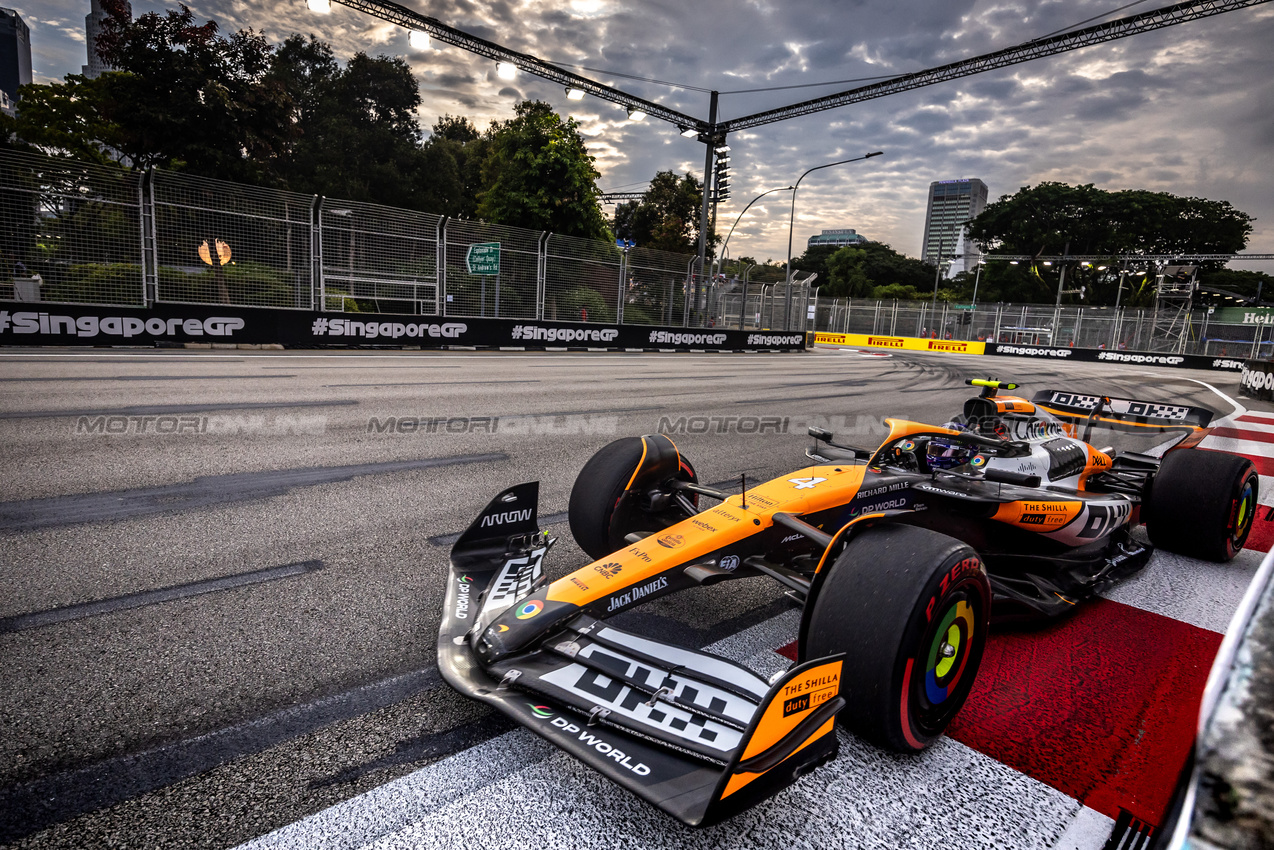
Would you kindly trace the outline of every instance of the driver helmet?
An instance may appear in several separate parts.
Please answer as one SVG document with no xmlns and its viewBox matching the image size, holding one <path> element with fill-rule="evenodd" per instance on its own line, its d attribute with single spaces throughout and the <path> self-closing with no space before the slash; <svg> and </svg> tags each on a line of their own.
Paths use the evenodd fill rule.
<svg viewBox="0 0 1274 850">
<path fill-rule="evenodd" d="M 929 441 L 926 451 L 927 461 L 931 468 L 947 470 L 968 463 L 976 452 L 973 448 L 962 445 L 950 439 L 936 436 Z M 964 430 L 963 426 L 956 423 L 948 423 L 946 427 L 956 430 Z"/>
</svg>

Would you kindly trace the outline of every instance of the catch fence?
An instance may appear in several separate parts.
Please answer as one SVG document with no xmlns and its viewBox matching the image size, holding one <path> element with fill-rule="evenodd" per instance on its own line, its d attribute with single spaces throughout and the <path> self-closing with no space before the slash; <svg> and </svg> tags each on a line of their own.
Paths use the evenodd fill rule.
<svg viewBox="0 0 1274 850">
<path fill-rule="evenodd" d="M 178 303 L 338 311 L 758 330 L 822 331 L 1136 350 L 1171 350 L 1233 357 L 1272 353 L 1274 327 L 1212 323 L 1198 310 L 1172 325 L 1152 310 L 996 304 L 964 305 L 924 301 L 878 301 L 819 297 L 811 274 L 792 281 L 752 279 L 756 266 L 729 260 L 700 271 L 697 257 L 467 220 L 361 202 L 312 196 L 159 170 L 136 171 L 0 149 L 0 299 L 127 306 Z"/>
</svg>

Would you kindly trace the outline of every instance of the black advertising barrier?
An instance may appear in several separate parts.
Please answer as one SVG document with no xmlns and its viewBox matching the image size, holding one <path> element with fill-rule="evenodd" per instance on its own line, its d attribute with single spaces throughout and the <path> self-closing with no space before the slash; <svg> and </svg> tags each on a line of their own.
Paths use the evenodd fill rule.
<svg viewBox="0 0 1274 850">
<path fill-rule="evenodd" d="M 139 308 L 0 302 L 0 345 L 42 346 L 95 345 L 99 346 L 204 343 L 235 344 L 280 344 L 297 347 L 331 346 L 342 347 L 375 345 L 437 348 L 445 346 L 705 350 L 748 351 L 799 351 L 805 348 L 804 332 L 756 332 L 729 330 L 573 323 L 504 319 L 329 312 L 207 305 L 158 304 L 149 309 Z"/>
<path fill-rule="evenodd" d="M 1240 385 L 1239 396 L 1253 398 L 1261 400 L 1274 400 L 1274 362 L 1261 360 L 1248 360 L 1243 365 Z"/>
<path fill-rule="evenodd" d="M 1162 366 L 1232 372 L 1243 370 L 1243 360 L 1212 356 L 1081 348 L 1057 347 L 1023 344 L 987 343 L 985 353 L 989 355 L 1028 357 L 1034 359 L 1059 361 L 1103 362 L 1148 366 Z"/>
</svg>

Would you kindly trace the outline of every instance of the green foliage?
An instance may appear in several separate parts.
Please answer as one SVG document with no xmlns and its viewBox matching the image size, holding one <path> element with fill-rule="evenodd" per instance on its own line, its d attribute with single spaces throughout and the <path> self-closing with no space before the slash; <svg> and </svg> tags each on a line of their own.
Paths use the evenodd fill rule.
<svg viewBox="0 0 1274 850">
<path fill-rule="evenodd" d="M 660 171 L 655 175 L 640 201 L 632 201 L 619 205 L 615 213 L 613 223 L 616 234 L 636 242 L 640 247 L 686 254 L 697 254 L 702 206 L 702 184 L 696 177 L 689 172 L 679 179 L 672 171 Z M 715 233 L 710 232 L 709 247 L 714 246 L 719 241 Z"/>
<path fill-rule="evenodd" d="M 445 115 L 436 122 L 429 139 L 423 145 L 424 169 L 429 178 L 421 188 L 420 208 L 444 215 L 467 219 L 475 218 L 477 214 L 478 196 L 483 191 L 482 170 L 491 150 L 491 139 L 480 134 L 467 118 Z"/>
<path fill-rule="evenodd" d="M 63 83 L 30 84 L 20 88 L 21 108 L 15 117 L 0 114 L 0 145 L 31 150 L 51 155 L 72 157 L 78 160 L 100 164 L 113 163 L 104 149 L 111 148 L 120 149 L 126 142 L 119 126 L 103 117 L 109 90 L 118 78 L 109 74 L 92 81 L 82 75 L 68 74 Z"/>
<path fill-rule="evenodd" d="M 592 322 L 610 323 L 614 321 L 614 309 L 598 291 L 584 287 L 577 287 L 566 291 L 556 298 L 556 317 L 558 321 L 583 321 L 581 310 L 587 310 L 587 321 Z M 631 308 L 626 305 L 626 314 Z"/>
<path fill-rule="evenodd" d="M 830 278 L 827 263 L 830 257 L 839 250 L 837 246 L 823 245 L 809 246 L 804 253 L 798 257 L 792 258 L 792 270 L 818 274 L 817 282 L 820 286 L 828 284 Z"/>
<path fill-rule="evenodd" d="M 86 263 L 67 266 L 51 265 L 39 269 L 45 283 L 41 288 L 41 298 L 46 301 L 130 304 L 142 303 L 142 270 L 139 264 L 121 263 Z"/>
<path fill-rule="evenodd" d="M 516 106 L 514 119 L 493 125 L 490 132 L 490 150 L 482 169 L 485 190 L 479 195 L 477 212 L 480 217 L 492 222 L 580 237 L 611 240 L 612 236 L 599 207 L 598 172 L 573 119 L 562 120 L 547 103 L 524 101 Z"/>
<path fill-rule="evenodd" d="M 1087 255 L 1229 253 L 1243 250 L 1252 229 L 1250 216 L 1224 202 L 1140 190 L 1106 191 L 1087 185 L 1077 187 L 1048 181 L 994 201 L 969 224 L 968 234 L 985 251 L 1033 256 L 1071 254 Z M 1034 303 L 1055 301 L 1061 282 L 1061 264 L 1023 263 L 1017 267 L 991 261 L 984 269 L 979 299 Z M 1083 266 L 1067 263 L 1065 289 L 1085 289 L 1083 304 L 1112 305 L 1119 289 L 1117 260 Z M 1153 299 L 1152 281 L 1125 277 L 1122 304 L 1142 307 Z M 1204 263 L 1205 275 L 1222 263 Z M 1076 295 L 1065 295 L 1066 301 L 1078 303 Z"/>
<path fill-rule="evenodd" d="M 871 298 L 874 290 L 883 287 L 897 286 L 923 293 L 932 293 L 935 271 L 933 267 L 918 260 L 904 256 L 883 243 L 869 242 L 857 245 L 833 248 L 824 261 L 825 273 L 815 282 L 822 294 L 837 297 Z M 827 251 L 827 246 L 817 246 L 806 253 Z M 911 297 L 890 295 L 885 297 Z"/>
<path fill-rule="evenodd" d="M 293 35 L 279 48 L 268 77 L 292 93 L 297 138 L 278 165 L 284 183 L 293 190 L 415 209 L 430 209 L 430 199 L 422 189 L 429 184 L 432 169 L 429 156 L 420 148 L 420 130 L 414 114 L 421 101 L 417 83 L 403 59 L 358 53 L 341 69 L 327 44 Z"/>
<path fill-rule="evenodd" d="M 894 283 L 875 287 L 871 290 L 870 297 L 879 300 L 920 300 L 927 297 L 913 286 Z"/>
<path fill-rule="evenodd" d="M 268 77 L 273 50 L 263 37 L 247 29 L 222 38 L 214 21 L 198 26 L 191 11 L 184 6 L 161 15 L 152 12 L 129 21 L 119 0 L 106 0 L 107 18 L 98 41 L 99 54 L 122 72 L 103 76 L 99 116 L 116 126 L 113 146 L 139 167 L 155 164 L 233 180 L 270 181 L 275 160 L 284 152 L 292 137 L 291 100 L 281 85 Z"/>
</svg>

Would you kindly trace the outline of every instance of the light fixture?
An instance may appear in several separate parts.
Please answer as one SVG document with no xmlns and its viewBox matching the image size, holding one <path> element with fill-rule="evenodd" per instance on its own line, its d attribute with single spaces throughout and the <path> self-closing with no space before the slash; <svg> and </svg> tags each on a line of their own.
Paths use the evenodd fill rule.
<svg viewBox="0 0 1274 850">
<path fill-rule="evenodd" d="M 511 80 L 515 78 L 517 73 L 517 68 L 513 63 L 501 62 L 497 64 L 497 75 L 500 79 Z"/>
<path fill-rule="evenodd" d="M 331 0 L 307 0 L 307 6 L 310 11 L 318 13 L 326 14 L 331 12 Z"/>
<path fill-rule="evenodd" d="M 1049 261 L 1043 261 L 1042 265 L 1047 266 L 1051 266 L 1053 262 Z"/>
<path fill-rule="evenodd" d="M 716 147 L 717 152 L 727 152 L 731 150 L 729 145 L 724 143 Z"/>
<path fill-rule="evenodd" d="M 680 133 L 682 137 L 689 138 L 696 138 L 698 135 L 698 130 L 693 127 L 688 127 L 686 128 L 682 128 Z"/>
<path fill-rule="evenodd" d="M 583 89 L 572 87 L 566 87 L 566 93 L 568 100 L 576 101 L 584 99 L 585 92 Z"/>
<path fill-rule="evenodd" d="M 426 50 L 430 48 L 430 39 L 428 33 L 423 31 L 411 30 L 408 37 L 409 46 L 415 50 Z"/>
<path fill-rule="evenodd" d="M 648 116 L 643 110 L 636 108 L 630 108 L 628 111 L 629 120 L 634 121 L 642 121 Z"/>
<path fill-rule="evenodd" d="M 1011 260 L 1008 262 L 1012 265 L 1018 265 L 1020 261 L 1015 260 Z"/>
</svg>

